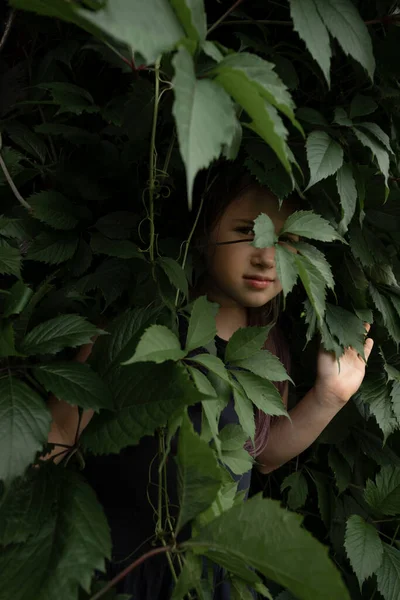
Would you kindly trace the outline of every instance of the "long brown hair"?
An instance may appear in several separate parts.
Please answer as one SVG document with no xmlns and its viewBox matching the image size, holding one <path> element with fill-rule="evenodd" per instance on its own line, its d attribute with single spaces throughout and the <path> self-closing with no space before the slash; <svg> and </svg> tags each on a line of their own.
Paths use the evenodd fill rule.
<svg viewBox="0 0 400 600">
<path fill-rule="evenodd" d="M 207 245 L 209 233 L 221 217 L 227 207 L 249 189 L 261 190 L 273 196 L 269 189 L 260 185 L 241 164 L 237 162 L 220 163 L 207 173 L 206 182 L 197 187 L 195 210 L 202 203 L 202 208 L 193 239 L 194 250 L 198 250 L 197 255 L 200 273 L 204 268 L 204 249 Z M 283 364 L 288 372 L 290 371 L 290 359 L 289 348 L 279 327 L 278 322 L 281 304 L 281 294 L 260 308 L 247 308 L 247 320 L 248 326 L 255 325 L 261 326 L 274 324 L 263 347 L 276 355 Z M 255 410 L 255 420 L 256 430 L 254 444 L 249 440 L 245 445 L 246 450 L 255 457 L 261 453 L 268 441 L 271 422 L 271 417 L 259 409 Z M 275 384 L 282 397 L 288 382 L 276 382 Z M 201 273 L 198 281 L 194 285 L 195 290 L 201 288 Z"/>
</svg>

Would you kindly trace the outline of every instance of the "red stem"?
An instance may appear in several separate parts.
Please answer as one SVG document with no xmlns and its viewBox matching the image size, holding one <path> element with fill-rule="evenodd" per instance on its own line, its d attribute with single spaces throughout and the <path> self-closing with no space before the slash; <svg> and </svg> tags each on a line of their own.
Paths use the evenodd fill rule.
<svg viewBox="0 0 400 600">
<path fill-rule="evenodd" d="M 244 0 L 236 0 L 236 1 L 232 6 L 232 7 L 227 10 L 209 29 L 207 33 L 207 35 L 211 33 L 214 29 L 220 25 L 229 14 L 235 10 L 243 1 Z"/>
<path fill-rule="evenodd" d="M 98 600 L 111 589 L 115 585 L 120 581 L 126 577 L 129 573 L 141 564 L 146 560 L 158 554 L 166 553 L 172 550 L 172 546 L 168 546 L 164 547 L 159 547 L 144 554 L 132 563 L 122 571 L 115 577 L 103 588 L 93 596 L 89 600 Z"/>
</svg>

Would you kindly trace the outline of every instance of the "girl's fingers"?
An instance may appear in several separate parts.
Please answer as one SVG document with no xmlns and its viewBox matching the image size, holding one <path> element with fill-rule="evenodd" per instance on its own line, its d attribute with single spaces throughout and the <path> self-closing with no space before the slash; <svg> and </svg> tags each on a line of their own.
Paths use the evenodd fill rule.
<svg viewBox="0 0 400 600">
<path fill-rule="evenodd" d="M 374 344 L 374 340 L 371 338 L 367 338 L 364 345 L 364 352 L 366 361 L 367 361 L 370 355 Z"/>
</svg>

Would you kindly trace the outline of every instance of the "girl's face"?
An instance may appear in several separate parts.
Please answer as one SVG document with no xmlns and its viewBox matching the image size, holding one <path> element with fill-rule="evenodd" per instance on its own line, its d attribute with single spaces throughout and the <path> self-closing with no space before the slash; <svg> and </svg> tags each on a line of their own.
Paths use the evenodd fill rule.
<svg viewBox="0 0 400 600">
<path fill-rule="evenodd" d="M 275 226 L 275 233 L 279 232 L 291 211 L 284 205 L 280 211 L 278 201 L 266 191 L 256 188 L 250 188 L 239 197 L 230 203 L 210 233 L 207 254 L 208 273 L 207 284 L 207 293 L 210 299 L 219 303 L 222 307 L 235 306 L 250 308 L 260 307 L 270 301 L 282 291 L 282 286 L 277 276 L 275 260 L 275 247 L 258 249 L 252 246 L 247 240 L 251 241 L 254 236 L 253 232 L 254 220 L 260 213 L 265 213 L 270 217 Z M 245 240 L 241 243 L 214 245 L 223 242 L 238 241 Z M 297 236 L 290 236 L 295 240 Z"/>
</svg>

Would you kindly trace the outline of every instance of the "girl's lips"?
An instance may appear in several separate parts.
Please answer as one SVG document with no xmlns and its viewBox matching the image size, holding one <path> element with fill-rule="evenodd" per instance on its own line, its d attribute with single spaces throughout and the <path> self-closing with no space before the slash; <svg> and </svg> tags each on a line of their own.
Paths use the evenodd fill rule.
<svg viewBox="0 0 400 600">
<path fill-rule="evenodd" d="M 248 285 L 256 289 L 264 289 L 266 288 L 273 283 L 273 280 L 265 279 L 259 279 L 247 277 L 244 277 L 244 278 Z"/>
</svg>

